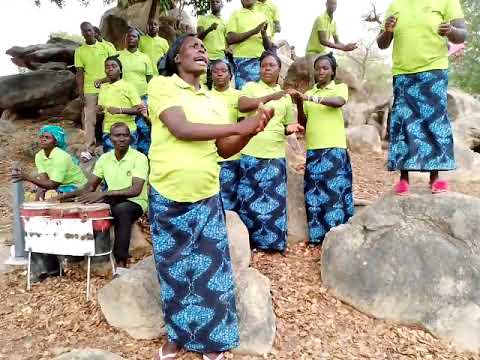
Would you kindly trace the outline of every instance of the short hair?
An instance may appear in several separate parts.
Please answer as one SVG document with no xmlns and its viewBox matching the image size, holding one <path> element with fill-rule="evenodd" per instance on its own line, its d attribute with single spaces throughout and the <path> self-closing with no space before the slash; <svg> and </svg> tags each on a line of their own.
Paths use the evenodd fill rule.
<svg viewBox="0 0 480 360">
<path fill-rule="evenodd" d="M 123 122 L 115 122 L 110 128 L 110 135 L 114 129 L 121 128 L 125 128 L 128 132 L 130 135 L 130 130 L 127 124 Z"/>
<path fill-rule="evenodd" d="M 118 53 L 117 55 L 108 56 L 105 60 L 104 63 L 105 65 L 108 61 L 112 61 L 116 62 L 120 69 L 120 78 L 124 77 L 123 76 L 123 67 L 121 62 L 119 58 L 119 57 Z"/>
<path fill-rule="evenodd" d="M 180 36 L 173 42 L 164 58 L 164 62 L 161 68 L 159 65 L 159 71 L 160 75 L 167 76 L 171 76 L 175 74 L 179 75 L 178 74 L 178 70 L 177 65 L 175 61 L 176 56 L 178 55 L 183 44 L 187 38 L 193 37 L 197 37 L 197 35 L 192 33 L 188 33 L 190 34 L 185 34 Z"/>
<path fill-rule="evenodd" d="M 275 51 L 271 50 L 268 50 L 263 52 L 260 58 L 260 65 L 266 57 L 273 57 L 277 63 L 280 68 L 282 67 L 281 59 L 278 56 Z"/>
<path fill-rule="evenodd" d="M 80 24 L 80 28 L 82 29 L 87 26 L 91 26 L 93 27 L 91 23 L 89 22 L 85 22 L 87 21 L 83 22 Z"/>
</svg>

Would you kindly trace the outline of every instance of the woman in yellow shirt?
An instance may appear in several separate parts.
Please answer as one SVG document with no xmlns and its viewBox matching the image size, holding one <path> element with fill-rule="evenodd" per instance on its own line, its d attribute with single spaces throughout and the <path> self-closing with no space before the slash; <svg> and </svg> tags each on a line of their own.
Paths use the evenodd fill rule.
<svg viewBox="0 0 480 360">
<path fill-rule="evenodd" d="M 331 228 L 347 222 L 354 212 L 354 207 L 352 189 L 352 170 L 346 144 L 346 138 L 342 108 L 348 99 L 348 87 L 344 84 L 335 84 L 334 80 L 336 75 L 337 64 L 335 59 L 331 53 L 317 58 L 314 64 L 316 85 L 304 95 L 297 92 L 294 96 L 297 103 L 299 123 L 306 126 L 307 157 L 306 162 L 304 191 L 309 233 L 309 244 L 314 245 L 320 245 Z"/>
<path fill-rule="evenodd" d="M 211 93 L 221 99 L 227 105 L 229 112 L 229 117 L 230 123 L 235 124 L 239 119 L 238 102 L 241 92 L 231 87 L 230 84 L 233 74 L 232 66 L 225 60 L 215 60 L 210 64 L 210 68 L 213 85 Z M 240 154 L 237 154 L 230 158 L 219 161 L 221 166 L 220 175 L 221 194 L 223 205 L 225 210 L 238 211 L 238 188 L 240 176 Z"/>
<path fill-rule="evenodd" d="M 220 196 L 218 155 L 226 159 L 239 152 L 256 134 L 264 129 L 268 121 L 273 115 L 271 110 L 262 107 L 252 116 L 236 124 L 230 124 L 226 105 L 200 85 L 200 77 L 207 70 L 208 58 L 202 41 L 192 34 L 178 37 L 167 53 L 165 73 L 153 79 L 148 85 L 149 111 L 152 121 L 152 143 L 150 149 L 150 180 L 149 211 L 154 254 L 160 285 L 168 342 L 156 355 L 157 359 L 174 358 L 178 349 L 202 353 L 204 360 L 223 359 L 223 352 L 238 346 L 239 340 L 232 269 L 224 214 Z"/>
<path fill-rule="evenodd" d="M 135 115 L 147 116 L 146 107 L 140 98 L 134 86 L 123 80 L 122 64 L 117 55 L 109 57 L 105 60 L 105 71 L 108 82 L 101 85 L 98 99 L 97 114 L 103 116 L 103 153 L 111 151 L 114 147 L 110 137 L 110 128 L 114 123 L 122 122 L 126 124 L 129 128 L 131 136 L 131 146 L 137 150 L 138 142 L 137 126 L 135 120 Z"/>
<path fill-rule="evenodd" d="M 286 92 L 282 91 L 278 83 L 281 66 L 281 61 L 275 53 L 265 51 L 260 58 L 260 69 L 261 77 L 260 81 L 247 83 L 243 89 L 239 102 L 239 110 L 243 113 L 248 113 L 257 110 L 262 104 L 274 110 L 274 116 L 263 132 L 254 138 L 242 151 L 242 156 L 240 162 L 240 182 L 238 192 L 240 204 L 240 216 L 249 231 L 251 246 L 262 250 L 273 251 L 285 251 L 287 246 L 287 187 L 285 149 L 287 135 L 303 131 L 303 127 L 294 122 L 292 99 Z"/>
<path fill-rule="evenodd" d="M 466 37 L 465 23 L 462 8 L 459 0 L 424 0 L 406 1 L 394 0 L 387 11 L 384 28 L 377 39 L 378 45 L 381 49 L 387 49 L 393 41 L 393 79 L 394 101 L 389 128 L 389 146 L 388 169 L 392 171 L 400 171 L 400 179 L 393 189 L 399 195 L 406 195 L 410 190 L 409 171 L 430 172 L 430 187 L 433 194 L 448 191 L 448 182 L 439 179 L 439 171 L 447 171 L 456 169 L 453 136 L 447 110 L 448 102 L 447 96 L 448 84 L 448 41 L 458 44 L 465 41 Z"/>
</svg>

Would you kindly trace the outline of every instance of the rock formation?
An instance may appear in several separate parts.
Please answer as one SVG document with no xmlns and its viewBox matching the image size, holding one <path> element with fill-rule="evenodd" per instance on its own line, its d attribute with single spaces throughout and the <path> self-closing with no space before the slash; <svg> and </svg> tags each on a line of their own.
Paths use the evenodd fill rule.
<svg viewBox="0 0 480 360">
<path fill-rule="evenodd" d="M 451 341 L 461 349 L 476 351 L 480 350 L 480 270 L 478 266 L 480 255 L 480 199 L 453 193 L 434 195 L 414 192 L 408 197 L 400 197 L 389 194 L 353 217 L 348 223 L 331 231 L 324 242 L 321 269 L 323 282 L 336 297 L 362 311 L 375 317 L 410 325 L 419 325 L 429 330 L 435 335 Z"/>
</svg>

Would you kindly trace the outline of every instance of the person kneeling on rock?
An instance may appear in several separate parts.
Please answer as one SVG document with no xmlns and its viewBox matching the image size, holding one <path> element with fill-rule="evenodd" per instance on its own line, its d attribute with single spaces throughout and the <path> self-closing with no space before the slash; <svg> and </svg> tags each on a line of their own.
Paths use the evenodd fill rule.
<svg viewBox="0 0 480 360">
<path fill-rule="evenodd" d="M 147 207 L 148 202 L 147 195 L 147 181 L 149 165 L 147 157 L 138 151 L 130 147 L 131 136 L 129 128 L 125 123 L 114 123 L 110 129 L 110 138 L 114 146 L 114 149 L 102 155 L 96 163 L 91 177 L 83 189 L 57 198 L 63 200 L 74 198 L 83 203 L 89 203 L 104 202 L 110 204 L 113 217 L 115 237 L 114 248 L 113 252 L 118 266 L 117 271 L 126 268 L 129 254 L 129 248 L 132 229 L 133 224 L 142 216 Z M 107 191 L 96 192 L 96 190 L 103 181 L 107 185 Z"/>
</svg>

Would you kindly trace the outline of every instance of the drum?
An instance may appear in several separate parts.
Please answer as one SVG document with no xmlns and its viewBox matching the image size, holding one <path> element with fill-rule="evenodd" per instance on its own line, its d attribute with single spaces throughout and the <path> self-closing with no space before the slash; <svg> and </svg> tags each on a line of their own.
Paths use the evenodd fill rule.
<svg viewBox="0 0 480 360">
<path fill-rule="evenodd" d="M 80 214 L 79 205 L 75 203 L 62 203 L 60 204 L 53 204 L 53 205 L 49 210 L 49 214 L 52 219 L 75 219 L 80 218 Z"/>
<path fill-rule="evenodd" d="M 20 212 L 22 218 L 35 217 L 48 217 L 49 215 L 49 209 L 56 204 L 42 201 L 37 201 L 35 202 L 31 202 L 23 203 L 21 207 Z"/>
<path fill-rule="evenodd" d="M 109 229 L 111 225 L 111 218 L 110 205 L 102 203 L 97 204 L 79 205 L 80 215 L 81 219 L 92 219 L 93 230 L 99 232 L 103 232 Z"/>
</svg>

